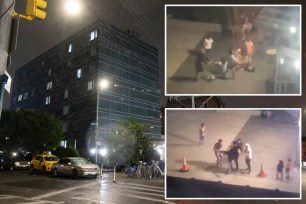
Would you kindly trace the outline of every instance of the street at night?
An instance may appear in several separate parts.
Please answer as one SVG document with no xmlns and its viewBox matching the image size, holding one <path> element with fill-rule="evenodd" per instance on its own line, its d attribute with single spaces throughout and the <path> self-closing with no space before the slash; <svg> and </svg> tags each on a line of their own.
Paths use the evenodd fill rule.
<svg viewBox="0 0 306 204">
<path fill-rule="evenodd" d="M 102 179 L 92 179 L 84 178 L 76 180 L 68 177 L 64 177 L 56 178 L 51 175 L 45 176 L 39 173 L 32 174 L 27 171 L 16 171 L 12 172 L 8 171 L 0 171 L 0 203 L 72 203 L 132 203 L 176 203 L 173 201 L 164 201 L 164 179 L 145 180 L 134 178 L 122 178 L 122 173 L 117 173 L 116 178 L 116 182 L 113 182 L 113 173 L 108 172 L 104 174 Z"/>
<path fill-rule="evenodd" d="M 281 110 L 274 110 L 272 118 L 262 118 L 259 110 L 179 110 L 167 109 L 167 116 L 167 198 L 237 198 L 241 197 L 256 198 L 274 198 L 275 195 L 278 198 L 285 197 L 298 198 L 300 190 L 300 171 L 298 166 L 294 166 L 290 172 L 290 179 L 286 180 L 285 175 L 283 180 L 276 179 L 276 167 L 280 159 L 286 163 L 288 158 L 291 158 L 293 163 L 299 164 L 300 156 L 300 143 L 298 119 L 289 112 Z M 253 154 L 251 161 L 251 170 L 249 174 L 246 170 L 247 165 L 244 160 L 244 155 L 241 153 L 238 160 L 239 166 L 238 171 L 229 172 L 228 156 L 222 153 L 222 165 L 216 166 L 216 157 L 214 154 L 214 145 L 220 139 L 222 139 L 222 146 L 221 150 L 229 150 L 233 141 L 241 139 L 244 144 L 250 144 Z M 205 127 L 206 131 L 203 145 L 199 145 L 199 141 L 198 130 L 201 123 L 205 123 Z M 184 163 L 182 158 L 185 158 L 189 168 L 189 172 L 180 172 Z M 276 189 L 284 193 L 275 194 L 270 193 Z M 262 170 L 266 175 L 260 176 Z M 196 187 L 199 184 L 203 188 Z M 218 191 L 213 191 L 213 189 L 218 189 Z M 195 187 L 191 187 L 193 183 Z M 204 190 L 207 188 L 211 190 Z M 250 187 L 245 189 L 246 186 Z"/>
</svg>

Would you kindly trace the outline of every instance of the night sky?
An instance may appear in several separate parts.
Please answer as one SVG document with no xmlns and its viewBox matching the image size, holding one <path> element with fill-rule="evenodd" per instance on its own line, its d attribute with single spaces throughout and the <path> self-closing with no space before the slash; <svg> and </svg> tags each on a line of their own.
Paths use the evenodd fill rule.
<svg viewBox="0 0 306 204">
<path fill-rule="evenodd" d="M 11 54 L 12 58 L 12 63 L 7 70 L 13 78 L 15 70 L 19 68 L 25 64 L 75 33 L 82 28 L 100 18 L 124 30 L 132 29 L 140 33 L 142 40 L 158 48 L 160 57 L 160 84 L 162 96 L 164 92 L 164 4 L 194 4 L 208 3 L 213 4 L 219 3 L 228 4 L 228 1 L 210 1 L 188 0 L 86 0 L 86 4 L 83 8 L 81 14 L 77 17 L 68 16 L 63 9 L 65 0 L 47 0 L 48 4 L 47 9 L 47 17 L 44 21 L 38 20 L 28 21 L 24 19 L 20 19 L 20 23 L 17 50 Z M 228 97 L 223 97 L 228 107 L 241 107 L 256 108 L 260 107 L 287 108 L 304 108 L 306 111 L 306 101 L 305 76 L 303 76 L 302 93 L 305 96 L 290 96 L 284 97 L 280 96 L 274 97 L 248 97 L 244 96 Z M 231 1 L 231 3 L 241 4 L 249 2 L 271 4 L 275 3 L 282 4 L 302 4 L 301 0 L 254 1 L 244 1 Z M 15 10 L 20 13 L 25 13 L 25 6 L 26 0 L 16 0 Z M 6 92 L 3 106 L 6 110 L 10 105 L 10 97 Z M 304 135 L 306 133 L 306 124 L 303 128 Z M 302 21 L 302 27 L 306 27 L 305 21 Z M 303 54 L 305 54 L 305 47 L 302 45 Z M 305 114 L 303 111 L 303 118 L 306 122 Z M 305 56 L 301 62 L 305 64 Z M 301 9 L 305 11 L 306 5 Z M 164 104 L 164 96 L 161 103 Z M 92 11 L 96 14 L 95 16 Z"/>
</svg>

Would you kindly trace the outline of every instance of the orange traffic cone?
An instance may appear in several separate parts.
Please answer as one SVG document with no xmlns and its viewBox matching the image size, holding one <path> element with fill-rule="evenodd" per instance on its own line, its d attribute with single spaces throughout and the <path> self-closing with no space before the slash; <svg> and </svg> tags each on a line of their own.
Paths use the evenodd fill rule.
<svg viewBox="0 0 306 204">
<path fill-rule="evenodd" d="M 267 176 L 264 170 L 264 167 L 262 162 L 260 172 L 258 175 L 260 177 L 266 177 Z"/>
<path fill-rule="evenodd" d="M 188 172 L 189 170 L 189 166 L 187 164 L 185 156 L 184 159 L 183 157 L 184 162 L 182 170 L 184 172 Z"/>
</svg>

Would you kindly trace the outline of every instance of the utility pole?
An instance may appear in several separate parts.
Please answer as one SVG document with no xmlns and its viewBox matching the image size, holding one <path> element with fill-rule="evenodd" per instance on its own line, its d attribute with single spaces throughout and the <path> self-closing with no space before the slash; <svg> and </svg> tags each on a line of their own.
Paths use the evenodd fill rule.
<svg viewBox="0 0 306 204">
<path fill-rule="evenodd" d="M 0 104 L 0 117 L 1 119 L 2 106 L 4 94 L 4 88 L 7 81 L 7 77 L 5 74 L 5 72 L 7 68 L 8 57 L 9 47 L 11 28 L 12 20 L 12 14 L 14 10 L 14 6 L 15 2 L 14 0 L 2 0 L 0 3 Z"/>
</svg>

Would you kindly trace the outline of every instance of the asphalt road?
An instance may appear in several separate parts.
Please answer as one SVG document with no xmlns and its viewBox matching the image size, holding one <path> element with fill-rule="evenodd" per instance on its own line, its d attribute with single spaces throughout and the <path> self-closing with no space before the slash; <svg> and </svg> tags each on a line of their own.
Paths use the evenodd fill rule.
<svg viewBox="0 0 306 204">
<path fill-rule="evenodd" d="M 85 178 L 75 179 L 67 177 L 62 177 L 56 178 L 51 175 L 47 175 L 45 176 L 39 173 L 32 174 L 27 171 L 0 171 L 0 204 L 8 203 L 12 204 L 17 203 L 42 203 L 46 204 L 53 203 L 80 203 L 84 204 L 103 203 L 132 203 L 136 204 L 141 203 L 175 203 L 175 201 L 165 201 L 164 196 L 164 179 L 144 180 L 133 178 L 122 178 L 122 174 L 116 174 L 116 183 L 113 182 L 113 173 L 104 173 L 102 179 Z"/>
</svg>

